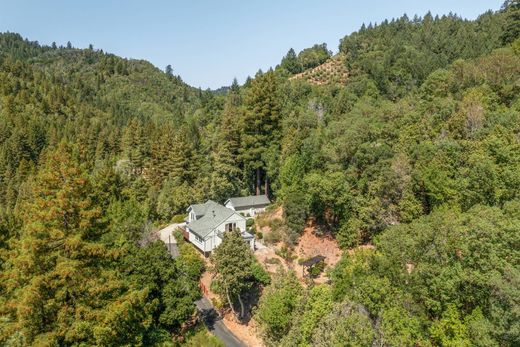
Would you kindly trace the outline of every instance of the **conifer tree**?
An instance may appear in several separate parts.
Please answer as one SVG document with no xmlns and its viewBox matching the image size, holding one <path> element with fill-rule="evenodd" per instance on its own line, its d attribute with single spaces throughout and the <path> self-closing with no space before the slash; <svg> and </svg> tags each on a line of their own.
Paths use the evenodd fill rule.
<svg viewBox="0 0 520 347">
<path fill-rule="evenodd" d="M 138 292 L 130 293 L 134 300 L 125 303 L 125 286 L 117 277 L 117 272 L 105 267 L 117 255 L 99 242 L 103 231 L 98 224 L 102 213 L 100 208 L 94 205 L 90 197 L 91 186 L 85 174 L 72 157 L 70 148 L 62 143 L 57 150 L 46 153 L 43 165 L 34 181 L 32 196 L 24 202 L 21 214 L 23 227 L 13 255 L 8 261 L 0 278 L 5 285 L 7 299 L 0 312 L 10 323 L 1 327 L 0 341 L 18 341 L 25 345 L 59 345 L 96 344 L 96 338 L 111 344 L 116 339 L 120 343 L 129 342 L 137 336 L 129 331 L 137 331 L 143 317 L 128 317 L 119 322 L 105 321 L 108 315 L 115 315 L 125 304 L 130 311 L 140 305 L 136 315 L 145 314 L 143 296 Z M 103 331 L 113 330 L 111 337 L 104 336 Z M 123 324 L 116 329 L 115 324 Z"/>
<path fill-rule="evenodd" d="M 285 69 L 292 74 L 296 74 L 300 72 L 301 72 L 302 68 L 297 56 L 293 48 L 291 48 L 281 62 L 281 67 Z"/>
<path fill-rule="evenodd" d="M 142 127 L 140 123 L 134 118 L 130 123 L 125 129 L 122 140 L 122 147 L 123 155 L 130 161 L 133 170 L 135 174 L 141 174 L 144 164 L 147 153 L 145 140 Z"/>
<path fill-rule="evenodd" d="M 151 144 L 150 157 L 147 163 L 147 176 L 154 186 L 159 186 L 171 175 L 178 172 L 177 167 L 185 164 L 175 161 L 183 154 L 173 151 L 177 149 L 179 144 L 175 142 L 179 140 L 172 127 L 166 125 L 162 128 L 156 130 L 157 134 L 153 140 L 152 144 Z M 184 170 L 178 170 L 181 172 Z"/>
<path fill-rule="evenodd" d="M 223 112 L 215 147 L 212 152 L 211 196 L 215 199 L 221 201 L 238 194 L 240 186 L 240 177 L 241 171 L 238 161 L 239 145 L 240 137 L 238 123 L 241 111 L 237 106 L 238 90 L 232 87 L 228 101 Z"/>
<path fill-rule="evenodd" d="M 246 169 L 255 171 L 256 180 L 256 194 L 261 195 L 262 177 L 265 181 L 266 189 L 265 193 L 268 194 L 268 178 L 266 175 L 267 164 L 270 152 L 277 151 L 279 146 L 280 129 L 279 126 L 281 107 L 279 96 L 279 88 L 275 73 L 271 70 L 266 73 L 255 78 L 251 84 L 251 89 L 247 97 L 246 103 L 248 108 L 243 118 L 242 140 L 241 151 L 241 158 L 244 162 Z"/>
</svg>

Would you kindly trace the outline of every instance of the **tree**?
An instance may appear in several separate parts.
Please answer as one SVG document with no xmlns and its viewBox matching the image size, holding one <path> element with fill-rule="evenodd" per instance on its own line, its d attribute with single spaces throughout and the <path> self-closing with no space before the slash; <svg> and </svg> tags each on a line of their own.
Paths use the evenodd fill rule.
<svg viewBox="0 0 520 347">
<path fill-rule="evenodd" d="M 286 193 L 283 200 L 283 208 L 284 220 L 289 232 L 288 239 L 291 243 L 296 241 L 298 237 L 302 232 L 305 226 L 308 214 L 308 206 L 305 194 L 301 191 L 299 187 L 293 186 Z"/>
<path fill-rule="evenodd" d="M 173 76 L 173 69 L 171 65 L 167 65 L 165 69 L 165 73 L 169 76 Z"/>
<path fill-rule="evenodd" d="M 22 212 L 23 227 L 16 251 L 9 261 L 8 271 L 2 274 L 2 282 L 8 281 L 6 305 L 2 305 L 1 313 L 10 323 L 2 328 L 1 339 L 19 340 L 27 344 L 53 345 L 58 344 L 115 344 L 137 343 L 146 324 L 144 318 L 149 303 L 144 302 L 146 291 L 130 290 L 110 265 L 116 254 L 99 241 L 104 232 L 98 224 L 102 213 L 101 209 L 93 204 L 90 198 L 90 183 L 82 169 L 74 160 L 69 147 L 62 143 L 57 150 L 45 152 L 42 166 L 33 184 L 33 194 L 24 204 Z M 120 316 L 124 307 L 132 313 L 125 317 Z M 109 330 L 113 331 L 109 336 L 104 333 Z"/>
<path fill-rule="evenodd" d="M 122 145 L 123 156 L 128 160 L 131 165 L 130 170 L 130 175 L 140 175 L 144 166 L 146 157 L 148 153 L 146 143 L 143 132 L 143 127 L 137 119 L 133 119 L 123 132 Z"/>
<path fill-rule="evenodd" d="M 280 345 L 287 346 L 310 346 L 312 343 L 312 338 L 318 325 L 323 318 L 330 313 L 333 308 L 333 304 L 330 286 L 323 285 L 319 285 L 307 289 L 296 309 L 293 317 L 298 317 L 293 322 L 290 331 L 282 340 Z"/>
<path fill-rule="evenodd" d="M 252 81 L 250 90 L 246 100 L 246 104 L 248 108 L 244 115 L 242 123 L 242 138 L 240 157 L 244 162 L 246 169 L 255 171 L 256 180 L 256 194 L 261 195 L 262 178 L 265 178 L 265 193 L 268 194 L 268 186 L 269 178 L 266 174 L 266 170 L 269 164 L 268 160 L 270 152 L 277 152 L 279 148 L 280 129 L 279 125 L 280 117 L 280 106 L 278 85 L 277 78 L 273 71 L 269 71 L 259 76 Z"/>
<path fill-rule="evenodd" d="M 252 272 L 252 267 L 254 263 L 253 255 L 250 249 L 243 239 L 239 230 L 235 230 L 224 233 L 223 241 L 213 252 L 211 259 L 215 276 L 214 280 L 217 293 L 221 295 L 223 301 L 228 303 L 230 308 L 240 321 L 245 317 L 245 307 L 243 297 L 247 291 L 251 289 L 254 283 L 254 278 Z M 240 312 L 235 310 L 236 300 L 240 306 Z"/>
<path fill-rule="evenodd" d="M 308 69 L 313 68 L 323 63 L 331 57 L 331 52 L 327 48 L 326 42 L 321 44 L 315 44 L 313 47 L 302 50 L 298 55 L 298 60 L 304 70 Z"/>
<path fill-rule="evenodd" d="M 241 174 L 240 163 L 238 162 L 239 148 L 240 143 L 238 121 L 242 112 L 238 107 L 238 92 L 235 79 L 229 95 L 229 99 L 225 106 L 217 133 L 217 137 L 215 147 L 212 151 L 211 156 L 212 163 L 211 184 L 211 196 L 218 201 L 224 202 L 229 197 L 238 195 L 241 187 Z"/>
<path fill-rule="evenodd" d="M 354 303 L 346 302 L 335 305 L 334 309 L 321 321 L 315 334 L 312 339 L 313 345 L 318 347 L 333 346 L 372 346 L 375 336 L 375 332 L 368 314 L 366 310 L 361 306 Z"/>
<path fill-rule="evenodd" d="M 520 37 L 520 0 L 508 0 L 503 3 L 502 10 L 506 15 L 506 21 L 504 31 L 501 37 L 503 44 L 510 44 Z"/>
<path fill-rule="evenodd" d="M 282 60 L 280 66 L 289 72 L 289 73 L 294 74 L 301 72 L 302 68 L 294 49 L 291 48 L 286 55 Z"/>
<path fill-rule="evenodd" d="M 122 263 L 122 267 L 130 281 L 147 290 L 147 301 L 155 304 L 153 314 L 153 324 L 156 329 L 149 329 L 146 335 L 146 339 L 151 339 L 156 330 L 160 329 L 172 333 L 178 331 L 187 320 L 193 316 L 195 309 L 193 302 L 201 296 L 198 286 L 198 281 L 204 267 L 203 262 L 195 253 L 194 249 L 186 245 L 180 245 L 180 256 L 173 260 L 162 241 L 155 241 L 143 247 L 131 246 Z"/>
<path fill-rule="evenodd" d="M 467 328 L 463 321 L 460 319 L 459 312 L 456 307 L 451 304 L 443 314 L 441 319 L 434 322 L 429 330 L 432 337 L 435 342 L 440 345 L 449 347 L 454 346 L 471 346 L 471 342 L 468 333 Z"/>
<path fill-rule="evenodd" d="M 270 286 L 267 287 L 261 298 L 256 315 L 256 319 L 260 324 L 264 332 L 266 339 L 275 343 L 281 340 L 289 331 L 294 321 L 294 314 L 299 304 L 302 293 L 302 287 L 297 278 L 294 272 L 287 272 L 279 271 L 274 278 Z"/>
</svg>

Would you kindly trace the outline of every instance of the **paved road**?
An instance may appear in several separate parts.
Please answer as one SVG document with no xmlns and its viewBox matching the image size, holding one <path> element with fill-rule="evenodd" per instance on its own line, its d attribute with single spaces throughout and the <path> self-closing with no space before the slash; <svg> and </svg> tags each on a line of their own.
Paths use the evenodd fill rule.
<svg viewBox="0 0 520 347">
<path fill-rule="evenodd" d="M 243 343 L 227 328 L 209 300 L 204 297 L 202 299 L 195 301 L 197 308 L 201 315 L 203 320 L 209 331 L 221 339 L 227 347 L 248 347 Z M 177 227 L 184 226 L 186 223 L 180 223 L 176 224 L 172 224 L 163 229 L 158 231 L 158 236 L 166 245 L 173 257 L 178 256 L 177 245 L 175 240 L 171 234 Z"/>
<path fill-rule="evenodd" d="M 218 337 L 224 342 L 227 347 L 248 347 L 238 339 L 225 325 L 222 320 L 222 319 L 214 309 L 211 303 L 207 298 L 203 297 L 203 298 L 195 302 L 197 308 L 201 314 L 203 320 L 209 331 Z"/>
</svg>

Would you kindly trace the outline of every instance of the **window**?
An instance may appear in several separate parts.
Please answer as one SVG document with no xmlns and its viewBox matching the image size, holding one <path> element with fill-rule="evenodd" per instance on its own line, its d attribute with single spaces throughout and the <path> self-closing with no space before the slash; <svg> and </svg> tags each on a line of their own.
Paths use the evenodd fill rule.
<svg viewBox="0 0 520 347">
<path fill-rule="evenodd" d="M 225 226 L 225 231 L 232 231 L 236 230 L 236 223 L 227 223 Z"/>
<path fill-rule="evenodd" d="M 197 235 L 195 235 L 196 240 L 201 243 L 203 242 L 203 238 L 202 238 Z"/>
</svg>

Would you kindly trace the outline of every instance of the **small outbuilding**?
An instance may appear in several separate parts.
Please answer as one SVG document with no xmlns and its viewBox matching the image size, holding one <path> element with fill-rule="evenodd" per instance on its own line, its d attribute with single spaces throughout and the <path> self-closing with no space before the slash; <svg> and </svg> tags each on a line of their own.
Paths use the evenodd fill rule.
<svg viewBox="0 0 520 347">
<path fill-rule="evenodd" d="M 251 196 L 241 197 L 237 197 L 229 198 L 225 203 L 225 207 L 233 210 L 247 217 L 253 217 L 260 213 L 264 212 L 266 208 L 270 203 L 269 198 L 265 195 Z"/>
</svg>

